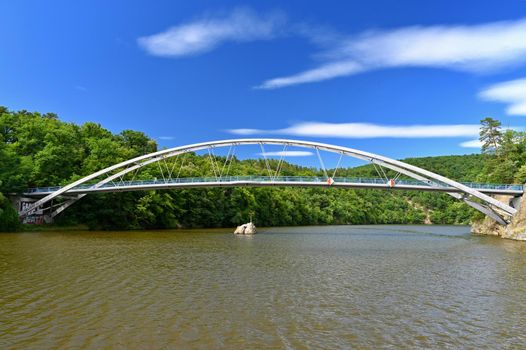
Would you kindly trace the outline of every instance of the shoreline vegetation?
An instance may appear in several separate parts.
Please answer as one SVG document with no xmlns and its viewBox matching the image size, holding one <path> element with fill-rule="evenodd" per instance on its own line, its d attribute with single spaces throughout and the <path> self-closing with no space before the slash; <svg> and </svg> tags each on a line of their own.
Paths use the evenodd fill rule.
<svg viewBox="0 0 526 350">
<path fill-rule="evenodd" d="M 19 229 L 19 232 L 23 233 L 40 232 L 44 232 L 75 231 L 90 231 L 89 227 L 84 224 L 69 225 L 51 224 L 42 224 L 38 225 L 30 224 L 22 224 Z"/>
<path fill-rule="evenodd" d="M 252 216 L 257 227 L 287 226 L 385 224 L 467 224 L 484 219 L 482 215 L 466 205 L 443 194 L 423 192 L 363 190 L 320 188 L 288 188 L 212 188 L 93 194 L 84 198 L 56 218 L 56 227 L 86 228 L 92 230 L 170 229 L 177 228 L 231 228 L 245 222 Z M 61 121 L 56 114 L 21 111 L 12 111 L 0 106 L 0 231 L 34 230 L 26 225 L 20 226 L 16 212 L 7 197 L 32 187 L 66 184 L 115 163 L 158 150 L 156 142 L 141 131 L 125 130 L 116 135 L 96 123 L 88 122 L 81 125 Z M 404 159 L 404 161 L 459 181 L 522 183 L 526 180 L 526 133 L 508 130 L 501 131 L 499 122 L 488 118 L 483 120 L 481 128 L 482 154 L 442 156 Z M 213 173 L 208 157 L 192 154 L 181 155 L 180 177 L 200 176 Z M 267 169 L 263 159 L 233 159 L 229 174 L 262 175 Z M 321 170 L 285 162 L 280 173 L 285 176 L 323 176 Z M 376 171 L 370 164 L 356 167 L 339 169 L 337 176 L 376 177 Z M 162 177 L 158 166 L 145 166 L 137 175 L 136 180 Z M 274 168 L 279 160 L 270 160 Z M 53 229 L 40 226 L 37 230 Z"/>
<path fill-rule="evenodd" d="M 65 232 L 95 232 L 86 225 L 81 224 L 77 225 L 62 225 L 52 223 L 54 224 L 42 224 L 38 225 L 26 224 L 21 224 L 19 231 L 5 232 L 0 232 L 1 233 L 28 233 Z M 231 234 L 236 227 L 195 227 L 191 228 L 166 228 L 150 229 L 151 232 L 162 232 L 169 231 L 178 232 L 203 231 L 203 233 L 220 233 Z M 359 229 L 363 227 L 366 228 L 373 226 L 381 228 L 385 226 L 386 227 L 398 226 L 399 224 L 357 224 L 355 225 L 336 224 L 332 225 L 306 225 L 262 227 L 258 228 L 258 232 L 264 232 L 269 229 L 284 228 L 317 227 L 326 227 L 347 226 Z M 462 227 L 460 226 L 470 227 L 470 224 L 400 224 L 408 227 L 429 227 L 433 226 L 440 227 Z M 97 232 L 140 232 L 146 229 L 138 228 L 140 229 L 122 230 L 101 230 Z M 477 233 L 473 233 L 479 235 L 484 235 Z"/>
</svg>

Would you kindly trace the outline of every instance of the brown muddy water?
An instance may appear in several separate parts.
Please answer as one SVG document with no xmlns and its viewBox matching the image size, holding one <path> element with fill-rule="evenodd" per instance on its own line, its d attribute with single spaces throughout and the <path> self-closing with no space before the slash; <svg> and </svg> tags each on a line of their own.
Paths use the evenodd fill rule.
<svg viewBox="0 0 526 350">
<path fill-rule="evenodd" d="M 22 233 L 0 235 L 0 349 L 356 349 L 400 348 L 473 349 L 526 349 L 526 243 L 469 235 L 469 227 L 439 226 L 331 226 L 263 229 L 255 237 L 236 237 L 226 231 L 84 232 Z"/>
</svg>

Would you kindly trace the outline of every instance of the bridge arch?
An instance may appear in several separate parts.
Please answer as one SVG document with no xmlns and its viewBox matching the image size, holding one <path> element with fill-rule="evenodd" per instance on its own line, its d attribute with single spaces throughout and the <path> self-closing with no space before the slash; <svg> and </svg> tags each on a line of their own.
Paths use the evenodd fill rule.
<svg viewBox="0 0 526 350">
<path fill-rule="evenodd" d="M 422 168 L 396 160 L 376 154 L 346 147 L 316 142 L 302 140 L 259 138 L 248 138 L 246 139 L 234 139 L 205 142 L 181 146 L 163 150 L 141 156 L 110 166 L 71 183 L 38 200 L 20 212 L 19 215 L 22 219 L 58 196 L 67 196 L 70 191 L 86 183 L 105 175 L 107 177 L 90 186 L 94 189 L 98 188 L 133 171 L 138 171 L 141 167 L 183 154 L 203 150 L 209 150 L 221 147 L 229 147 L 241 145 L 261 145 L 263 151 L 263 145 L 281 145 L 285 147 L 292 146 L 313 149 L 319 154 L 319 150 L 336 153 L 370 162 L 375 165 L 390 169 L 419 181 L 426 183 L 430 186 L 448 186 L 456 190 L 448 194 L 464 202 L 494 219 L 505 226 L 509 222 L 509 218 L 516 213 L 516 209 L 473 188 Z M 54 211 L 53 216 L 61 212 L 85 195 L 81 194 L 71 198 Z"/>
</svg>

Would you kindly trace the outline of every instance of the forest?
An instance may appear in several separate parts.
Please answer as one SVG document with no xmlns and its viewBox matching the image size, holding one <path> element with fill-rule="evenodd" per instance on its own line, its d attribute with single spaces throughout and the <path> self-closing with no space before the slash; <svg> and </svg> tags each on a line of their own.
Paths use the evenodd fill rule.
<svg viewBox="0 0 526 350">
<path fill-rule="evenodd" d="M 197 189 L 145 191 L 98 194 L 88 195 L 56 218 L 56 225 L 70 225 L 83 224 L 96 230 L 213 227 L 232 227 L 247 221 L 251 216 L 259 226 L 354 224 L 468 224 L 477 214 L 470 207 L 443 194 L 427 192 L 356 190 L 328 188 L 205 188 Z M 96 123 L 87 122 L 81 125 L 61 121 L 56 114 L 21 111 L 12 111 L 0 106 L 0 230 L 11 231 L 19 229 L 19 220 L 16 212 L 10 204 L 9 197 L 31 187 L 57 185 L 63 185 L 111 165 L 158 149 L 156 142 L 141 131 L 126 130 L 115 134 Z M 502 131 L 498 121 L 486 117 L 481 123 L 481 139 L 483 145 L 481 154 L 411 158 L 404 161 L 459 181 L 471 181 L 521 183 L 526 182 L 526 138 L 524 133 L 510 130 Z M 211 172 L 209 159 L 201 155 L 187 153 L 180 169 L 180 177 L 199 176 Z M 233 159 L 231 174 L 264 174 L 266 170 L 262 159 Z M 281 175 L 321 175 L 320 170 L 296 165 L 284 162 Z M 371 165 L 340 169 L 338 176 L 378 176 Z M 137 179 L 150 179 L 160 177 L 159 168 L 152 166 L 140 172 Z"/>
</svg>

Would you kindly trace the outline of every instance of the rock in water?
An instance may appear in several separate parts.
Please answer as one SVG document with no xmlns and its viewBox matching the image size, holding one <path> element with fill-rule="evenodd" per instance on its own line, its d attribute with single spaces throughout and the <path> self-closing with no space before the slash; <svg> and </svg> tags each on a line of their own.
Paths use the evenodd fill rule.
<svg viewBox="0 0 526 350">
<path fill-rule="evenodd" d="M 251 222 L 238 226 L 234 232 L 234 234 L 245 235 L 252 235 L 256 233 L 256 229 L 255 225 Z"/>
<path fill-rule="evenodd" d="M 246 225 L 246 226 L 244 234 L 250 234 L 248 235 L 256 234 L 256 226 L 251 222 L 247 224 Z"/>
</svg>

